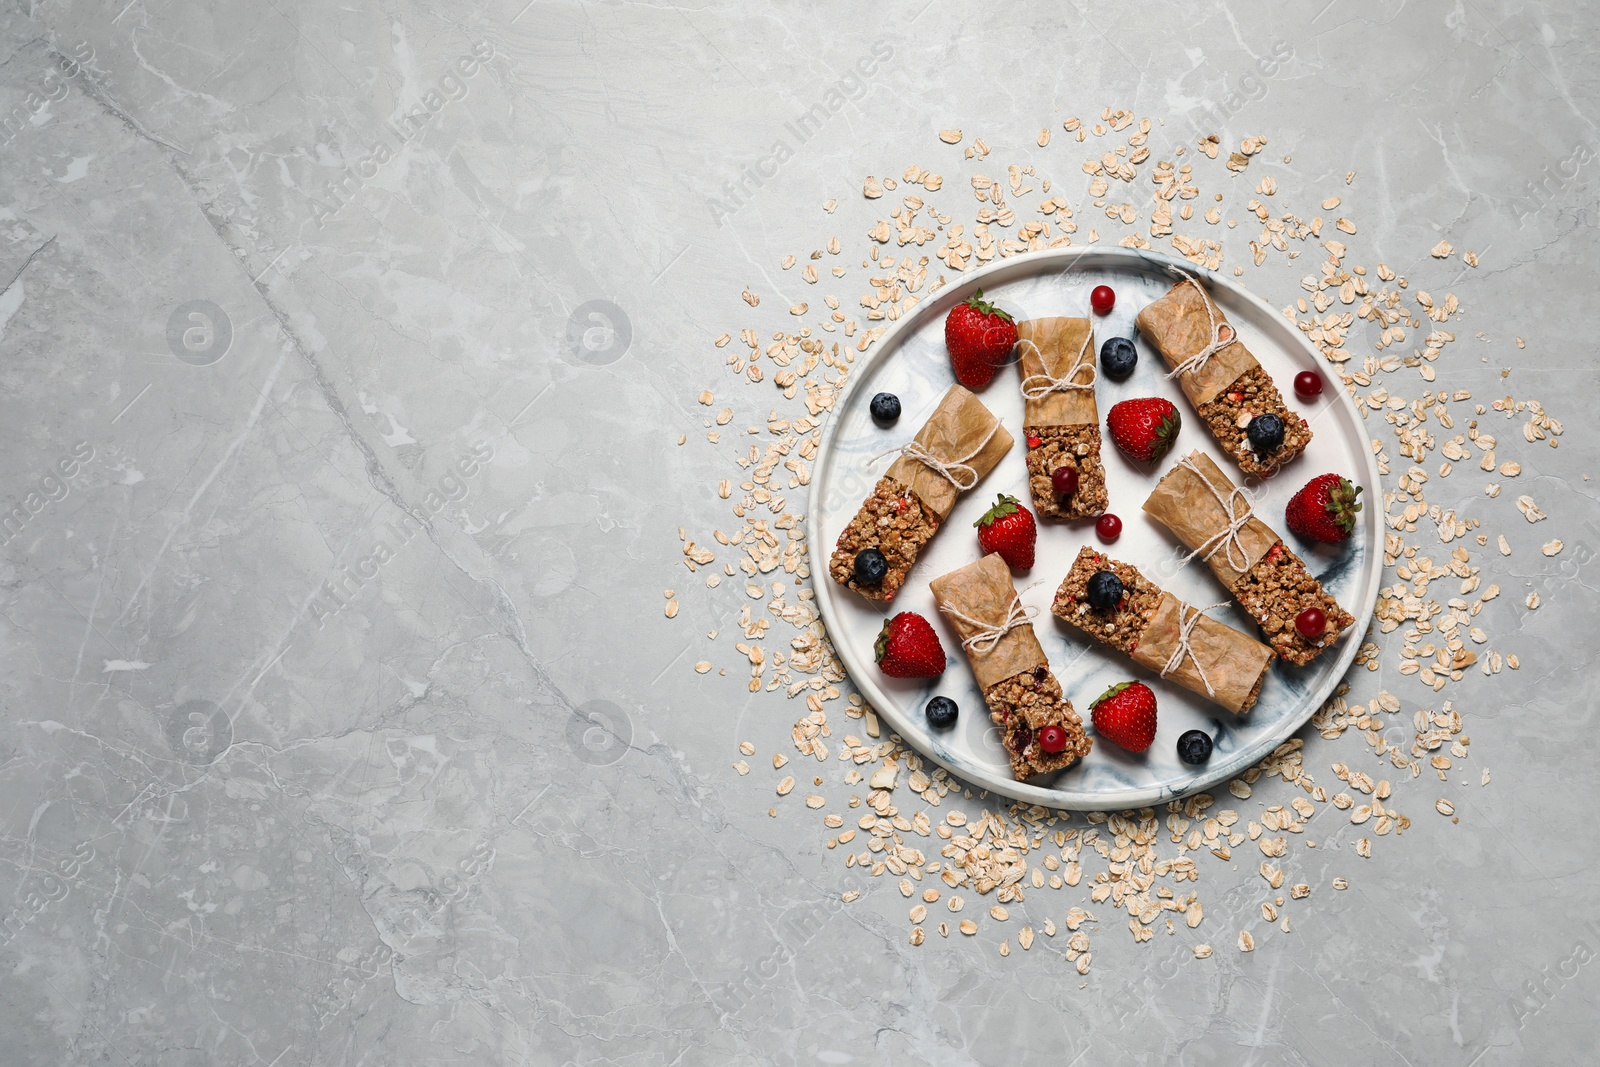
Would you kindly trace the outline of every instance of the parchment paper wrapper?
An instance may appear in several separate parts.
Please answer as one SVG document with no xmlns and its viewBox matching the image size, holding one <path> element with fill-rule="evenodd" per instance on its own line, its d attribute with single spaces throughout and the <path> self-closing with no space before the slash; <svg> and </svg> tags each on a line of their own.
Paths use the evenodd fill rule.
<svg viewBox="0 0 1600 1067">
<path fill-rule="evenodd" d="M 1003 625 L 1017 596 L 1009 567 L 999 555 L 991 553 L 979 561 L 934 579 L 930 584 L 937 606 L 963 642 L 981 629 L 946 612 L 948 608 L 986 624 L 985 629 Z M 1031 623 L 1023 622 L 1009 630 L 989 650 L 964 649 L 980 688 L 986 691 L 994 684 L 1048 662 Z"/>
<path fill-rule="evenodd" d="M 1012 446 L 1013 438 L 975 395 L 959 385 L 953 385 L 914 439 L 931 454 L 948 463 L 960 460 L 972 469 L 980 481 Z M 902 455 L 893 462 L 886 473 L 911 489 L 942 520 L 948 518 L 961 490 L 939 471 L 910 456 Z M 968 458 L 987 437 L 989 442 Z"/>
<path fill-rule="evenodd" d="M 1165 678 L 1237 714 L 1247 709 L 1246 701 L 1253 702 L 1257 686 L 1275 655 L 1270 648 L 1243 633 L 1202 614 L 1189 633 L 1189 652 Z M 1165 592 L 1130 658 L 1159 674 L 1179 645 L 1180 609 L 1187 614 L 1193 611 L 1171 594 Z M 1207 680 L 1215 693 L 1207 692 Z"/>
<path fill-rule="evenodd" d="M 1235 486 L 1206 454 L 1195 450 L 1187 458 L 1202 474 L 1197 474 L 1180 463 L 1165 474 L 1143 506 L 1143 510 L 1167 528 L 1192 552 L 1229 529 L 1229 515 L 1218 497 L 1227 501 Z M 1239 529 L 1238 546 L 1230 555 L 1227 541 L 1218 540 L 1212 545 L 1207 563 L 1218 579 L 1230 590 L 1270 549 L 1279 539 L 1278 534 L 1252 514 L 1249 521 Z M 1243 499 L 1236 499 L 1233 506 L 1243 514 L 1251 511 Z M 1238 547 L 1243 549 L 1243 569 L 1234 566 L 1240 561 Z"/>
<path fill-rule="evenodd" d="M 1031 376 L 1048 374 L 1051 378 L 1065 379 L 1070 372 L 1072 381 L 1092 384 L 1095 380 L 1096 354 L 1091 321 L 1085 318 L 1053 317 L 1021 321 L 1017 325 L 1021 375 L 1025 382 Z M 1094 390 L 1051 391 L 1038 399 L 1025 399 L 1025 427 L 1064 426 L 1098 422 Z"/>
<path fill-rule="evenodd" d="M 1171 369 L 1176 367 L 1208 345 L 1212 339 L 1212 327 L 1205 300 L 1195 286 L 1181 280 L 1167 294 L 1144 307 L 1135 319 L 1139 333 L 1156 348 Z M 1197 407 L 1212 400 L 1245 371 L 1257 366 L 1258 362 L 1241 341 L 1235 341 L 1214 354 L 1202 368 L 1178 376 L 1179 384 L 1192 403 Z M 1217 324 L 1228 322 L 1221 308 L 1213 306 Z"/>
</svg>

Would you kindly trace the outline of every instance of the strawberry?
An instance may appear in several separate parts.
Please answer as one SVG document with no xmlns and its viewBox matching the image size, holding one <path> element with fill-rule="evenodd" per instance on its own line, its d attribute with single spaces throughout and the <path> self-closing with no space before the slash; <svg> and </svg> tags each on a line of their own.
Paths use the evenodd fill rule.
<svg viewBox="0 0 1600 1067">
<path fill-rule="evenodd" d="M 940 676 L 946 668 L 946 658 L 937 634 L 927 620 L 914 612 L 901 612 L 885 622 L 875 643 L 875 660 L 886 675 L 899 678 L 928 678 Z"/>
<path fill-rule="evenodd" d="M 1037 529 L 1033 514 L 1012 496 L 999 493 L 996 503 L 975 522 L 980 549 L 985 553 L 998 553 L 1012 569 L 1027 570 L 1034 564 Z"/>
<path fill-rule="evenodd" d="M 1348 540 L 1362 505 L 1358 498 L 1362 489 L 1343 477 L 1329 472 L 1312 479 L 1292 497 L 1286 508 L 1286 522 L 1293 532 L 1304 539 L 1330 543 L 1341 543 Z"/>
<path fill-rule="evenodd" d="M 998 367 L 1006 361 L 1017 341 L 1016 325 L 1010 315 L 982 298 L 980 289 L 965 301 L 952 308 L 945 322 L 945 341 L 955 375 L 961 385 L 972 390 L 981 390 L 992 380 Z"/>
<path fill-rule="evenodd" d="M 1112 686 L 1092 704 L 1092 720 L 1096 730 L 1104 738 L 1131 752 L 1145 752 L 1154 740 L 1157 727 L 1157 709 L 1155 696 L 1149 687 L 1139 682 L 1125 682 Z"/>
<path fill-rule="evenodd" d="M 1181 418 L 1173 403 L 1163 398 L 1153 397 L 1127 400 L 1118 403 L 1112 407 L 1107 416 L 1107 425 L 1111 438 L 1118 448 L 1135 461 L 1148 463 L 1157 461 L 1167 453 L 1181 427 Z"/>
</svg>

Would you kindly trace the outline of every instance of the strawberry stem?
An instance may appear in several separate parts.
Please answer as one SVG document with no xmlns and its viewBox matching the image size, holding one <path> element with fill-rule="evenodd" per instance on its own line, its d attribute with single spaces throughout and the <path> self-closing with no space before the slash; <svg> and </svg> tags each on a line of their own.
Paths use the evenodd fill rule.
<svg viewBox="0 0 1600 1067">
<path fill-rule="evenodd" d="M 1107 690 L 1092 702 L 1091 708 L 1096 707 L 1105 701 L 1115 696 L 1126 689 L 1134 683 L 1131 682 L 1122 682 L 1114 685 Z"/>
<path fill-rule="evenodd" d="M 973 525 L 978 528 L 985 529 L 1002 518 L 1015 513 L 1020 509 L 1018 498 L 1002 493 L 997 496 L 996 503 L 980 517 Z"/>
<path fill-rule="evenodd" d="M 1012 316 L 1005 311 L 994 306 L 993 303 L 982 299 L 982 290 L 980 289 L 965 301 L 967 305 L 985 315 L 994 315 L 1007 322 L 1013 322 Z"/>
</svg>

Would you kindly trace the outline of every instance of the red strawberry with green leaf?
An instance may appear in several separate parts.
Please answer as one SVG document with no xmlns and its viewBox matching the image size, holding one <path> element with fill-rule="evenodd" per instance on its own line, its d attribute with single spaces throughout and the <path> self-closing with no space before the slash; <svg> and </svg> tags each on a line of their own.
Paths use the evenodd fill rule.
<svg viewBox="0 0 1600 1067">
<path fill-rule="evenodd" d="M 937 634 L 927 620 L 914 612 L 901 612 L 885 622 L 875 643 L 875 658 L 882 671 L 887 675 L 898 678 L 928 678 L 940 676 L 946 668 L 946 657 Z"/>
<path fill-rule="evenodd" d="M 980 390 L 989 384 L 998 369 L 1008 358 L 1017 341 L 1017 329 L 1011 316 L 983 299 L 981 289 L 949 312 L 945 325 L 946 346 L 956 378 L 961 385 L 971 390 Z"/>
<path fill-rule="evenodd" d="M 1149 748 L 1155 737 L 1157 726 L 1157 709 L 1155 695 L 1149 687 L 1139 682 L 1125 682 L 1112 686 L 1092 704 L 1092 720 L 1097 732 L 1106 739 L 1131 752 L 1142 753 Z"/>
<path fill-rule="evenodd" d="M 1118 448 L 1135 461 L 1149 463 L 1159 460 L 1169 451 L 1181 427 L 1181 417 L 1173 404 L 1164 398 L 1152 397 L 1126 400 L 1113 405 L 1107 416 L 1108 432 Z"/>
<path fill-rule="evenodd" d="M 1329 543 L 1344 543 L 1350 536 L 1362 505 L 1358 498 L 1362 488 L 1340 475 L 1329 473 L 1313 478 L 1291 498 L 1286 509 L 1286 522 L 1294 533 L 1305 539 Z"/>
<path fill-rule="evenodd" d="M 999 494 L 996 502 L 974 525 L 978 531 L 978 543 L 984 553 L 998 553 L 1012 569 L 1027 570 L 1034 564 L 1037 535 L 1036 523 L 1033 514 L 1015 498 L 1006 494 Z"/>
</svg>

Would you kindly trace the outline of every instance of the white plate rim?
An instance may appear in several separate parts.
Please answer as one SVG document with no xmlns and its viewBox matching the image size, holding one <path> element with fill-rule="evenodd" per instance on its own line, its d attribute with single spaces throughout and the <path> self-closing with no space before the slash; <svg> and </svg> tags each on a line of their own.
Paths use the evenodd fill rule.
<svg viewBox="0 0 1600 1067">
<path fill-rule="evenodd" d="M 806 527 L 817 606 L 831 643 L 852 681 L 876 714 L 886 719 L 901 743 L 941 766 L 963 781 L 1017 801 L 1063 810 L 1113 811 L 1157 804 L 1199 793 L 1255 765 L 1299 731 L 1348 673 L 1373 615 L 1382 582 L 1382 532 L 1376 504 L 1361 511 L 1369 540 L 1366 602 L 1338 647 L 1337 667 L 1304 699 L 1301 711 L 1284 719 L 1277 728 L 1218 764 L 1205 766 L 1187 783 L 1092 793 L 1036 786 L 941 758 L 935 751 L 913 743 L 918 731 L 909 727 L 892 699 L 881 688 L 858 650 L 833 642 L 832 634 L 845 632 L 833 616 L 833 595 L 855 595 L 831 582 L 825 562 L 830 549 L 820 541 L 820 512 L 837 421 L 831 414 L 844 410 L 871 365 L 894 354 L 902 337 L 942 311 L 946 298 L 984 287 L 985 280 L 1000 278 L 1000 283 L 1077 265 L 1080 260 L 1126 261 L 1122 269 L 1165 272 L 1175 279 L 1188 274 L 1249 304 L 1286 339 L 1285 347 L 1299 347 L 1326 379 L 1326 360 L 1292 322 L 1255 293 L 1211 270 L 1167 254 L 1143 249 L 1087 246 L 1024 252 L 950 278 L 945 287 L 890 325 L 869 351 L 855 361 L 844 389 L 835 399 L 811 468 L 815 472 L 807 502 Z M 1348 390 L 1334 380 L 1332 402 L 1342 404 L 1352 424 L 1363 427 L 1366 422 Z M 1375 498 L 1381 484 L 1376 458 L 1370 448 L 1361 450 L 1366 460 L 1366 489 Z"/>
</svg>

